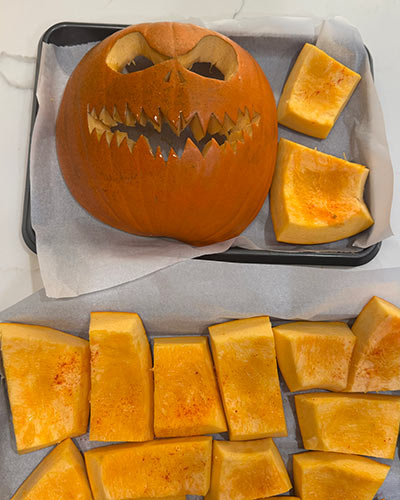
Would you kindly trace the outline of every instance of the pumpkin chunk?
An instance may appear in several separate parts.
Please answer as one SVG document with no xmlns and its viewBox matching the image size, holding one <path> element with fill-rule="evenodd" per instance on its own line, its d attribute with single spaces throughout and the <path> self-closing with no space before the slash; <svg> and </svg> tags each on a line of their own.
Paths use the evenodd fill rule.
<svg viewBox="0 0 400 500">
<path fill-rule="evenodd" d="M 278 122 L 287 127 L 308 135 L 322 139 L 326 138 L 351 96 L 361 78 L 361 76 L 329 56 L 314 45 L 306 43 L 301 51 L 291 72 L 285 84 L 278 106 Z"/>
<path fill-rule="evenodd" d="M 101 441 L 146 441 L 153 439 L 153 389 L 152 362 L 150 348 L 142 322 L 139 316 L 133 313 L 105 312 L 93 312 L 91 316 L 89 335 L 90 339 L 91 361 L 91 404 L 90 439 Z"/>
<path fill-rule="evenodd" d="M 89 344 L 86 340 L 46 327 L 32 325 L 4 323 L 0 325 L 0 336 L 2 343 L 2 353 L 18 453 L 25 453 L 57 443 L 68 437 L 78 436 L 86 432 L 89 412 L 89 387 L 90 383 L 89 372 Z"/>
<path fill-rule="evenodd" d="M 400 397 L 388 395 L 375 395 L 316 393 L 295 395 L 295 404 L 303 442 L 305 449 L 359 454 L 390 459 L 394 457 L 400 421 Z"/>
<path fill-rule="evenodd" d="M 317 244 L 331 242 L 352 236 L 368 228 L 373 224 L 373 220 L 363 200 L 363 191 L 369 170 L 364 166 L 341 159 L 306 147 L 291 141 L 281 138 L 279 143 L 276 169 L 271 190 L 271 215 L 277 241 L 296 244 Z"/>
<path fill-rule="evenodd" d="M 159 338 L 154 340 L 154 377 L 155 381 L 154 404 L 154 421 L 155 433 L 157 437 L 189 436 L 222 432 L 227 430 L 225 418 L 214 373 L 211 357 L 206 337 L 181 337 L 177 338 Z"/>
<path fill-rule="evenodd" d="M 316 388 L 340 391 L 346 387 L 350 362 L 352 353 L 356 339 L 347 324 L 338 322 L 295 322 L 273 327 L 279 368 L 291 392 Z"/>
<path fill-rule="evenodd" d="M 269 318 L 265 316 L 227 322 L 209 327 L 213 355 L 228 424 L 231 440 L 242 440 L 269 437 L 286 436 L 287 432 L 277 369 L 274 339 Z"/>
<path fill-rule="evenodd" d="M 293 455 L 293 466 L 295 489 L 302 500 L 343 500 L 347 499 L 372 500 L 388 474 L 390 467 L 386 465 L 364 457 L 326 452 L 310 452 Z"/>
<path fill-rule="evenodd" d="M 90 489 L 82 456 L 72 441 L 67 439 L 53 449 L 22 484 L 11 500 L 52 500 L 56 497 L 59 500 L 92 500 L 92 495 Z"/>
<path fill-rule="evenodd" d="M 287 492 L 292 486 L 284 464 L 277 448 L 271 438 L 245 442 L 213 441 L 213 459 L 211 485 L 209 492 L 206 496 L 206 500 L 240 500 L 244 499 L 251 500 Z"/>
<path fill-rule="evenodd" d="M 85 459 L 90 483 L 95 500 L 115 500 L 141 498 L 182 496 L 187 494 L 198 495 L 205 495 L 209 489 L 210 481 L 212 442 L 212 437 L 204 436 L 200 437 L 157 440 L 144 443 L 123 444 L 101 447 L 90 450 L 85 453 Z"/>
<path fill-rule="evenodd" d="M 373 297 L 363 309 L 353 325 L 352 330 L 357 339 L 350 367 L 348 386 L 346 390 L 350 392 L 360 392 L 377 391 L 400 390 L 400 309 L 381 298 Z"/>
</svg>

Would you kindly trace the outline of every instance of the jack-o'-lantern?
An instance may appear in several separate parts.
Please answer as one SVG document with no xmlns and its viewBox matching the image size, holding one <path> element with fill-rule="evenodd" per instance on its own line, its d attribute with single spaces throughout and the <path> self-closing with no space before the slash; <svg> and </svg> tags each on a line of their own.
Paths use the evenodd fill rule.
<svg viewBox="0 0 400 500">
<path fill-rule="evenodd" d="M 194 25 L 175 23 L 148 23 L 129 27 L 111 35 L 88 52 L 73 72 L 66 87 L 58 115 L 56 133 L 58 158 L 65 181 L 75 199 L 94 217 L 116 228 L 139 235 L 171 237 L 195 245 L 204 245 L 233 238 L 242 232 L 259 212 L 270 187 L 276 158 L 277 136 L 276 106 L 267 78 L 253 57 L 241 47 L 223 35 Z"/>
</svg>

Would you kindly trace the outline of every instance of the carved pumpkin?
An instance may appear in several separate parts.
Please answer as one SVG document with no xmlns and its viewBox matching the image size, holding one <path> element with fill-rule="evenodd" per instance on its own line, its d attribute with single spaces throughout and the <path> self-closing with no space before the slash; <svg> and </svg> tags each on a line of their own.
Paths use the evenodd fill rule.
<svg viewBox="0 0 400 500">
<path fill-rule="evenodd" d="M 129 27 L 112 35 L 96 46 L 82 59 L 67 84 L 58 115 L 56 133 L 58 158 L 65 181 L 75 199 L 91 214 L 105 223 L 122 230 L 139 235 L 172 237 L 195 245 L 204 245 L 232 238 L 241 233 L 255 217 L 263 204 L 270 186 L 276 158 L 277 126 L 275 101 L 267 79 L 258 64 L 248 52 L 226 37 L 212 31 L 192 25 L 176 23 L 148 23 Z M 144 59 L 149 67 L 134 71 Z M 168 142 L 174 147 L 165 149 Z"/>
</svg>

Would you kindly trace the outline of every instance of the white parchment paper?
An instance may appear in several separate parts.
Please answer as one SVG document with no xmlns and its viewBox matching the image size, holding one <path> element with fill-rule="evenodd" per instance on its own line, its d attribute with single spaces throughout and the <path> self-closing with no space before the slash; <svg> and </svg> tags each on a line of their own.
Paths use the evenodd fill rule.
<svg viewBox="0 0 400 500">
<path fill-rule="evenodd" d="M 127 311 L 140 313 L 150 338 L 167 334 L 206 334 L 208 325 L 233 319 L 259 315 L 270 315 L 275 321 L 295 319 L 318 320 L 350 320 L 358 314 L 363 306 L 373 295 L 377 295 L 400 306 L 400 268 L 375 271 L 358 271 L 319 269 L 312 269 L 313 279 L 309 279 L 309 269 L 286 266 L 275 266 L 279 273 L 270 278 L 265 266 L 244 265 L 190 260 L 117 287 L 73 298 L 57 299 L 48 298 L 43 290 L 0 313 L 0 321 L 21 322 L 48 326 L 87 338 L 90 311 Z M 16 451 L 4 379 L 0 389 L 0 500 L 8 500 L 21 483 L 47 453 L 47 449 L 19 456 Z M 292 468 L 291 455 L 300 451 L 302 446 L 296 420 L 293 397 L 282 380 L 281 385 L 289 436 L 275 441 L 291 474 Z M 381 460 L 391 465 L 391 470 L 376 499 L 398 500 L 400 488 L 400 474 L 399 449 L 393 461 Z M 75 440 L 83 452 L 96 444 L 90 443 L 87 434 Z"/>
<path fill-rule="evenodd" d="M 55 146 L 54 129 L 58 108 L 66 82 L 76 65 L 92 44 L 69 47 L 59 47 L 44 44 L 38 88 L 39 112 L 34 129 L 31 157 L 32 224 L 36 233 L 38 254 L 42 277 L 47 294 L 52 297 L 68 297 L 103 289 L 136 279 L 173 264 L 204 254 L 223 252 L 233 244 L 244 248 L 278 250 L 289 252 L 303 251 L 305 247 L 279 243 L 275 241 L 267 200 L 256 219 L 237 239 L 198 249 L 170 239 L 137 237 L 109 227 L 94 219 L 75 202 L 65 185 L 58 165 Z M 227 34 L 252 53 L 268 76 L 277 102 L 289 71 L 305 42 L 314 43 L 340 61 L 360 73 L 362 79 L 349 103 L 326 140 L 313 139 L 280 126 L 280 135 L 330 154 L 340 156 L 344 153 L 349 160 L 367 165 L 371 170 L 364 195 L 376 222 L 372 228 L 358 236 L 327 245 L 307 246 L 307 250 L 315 252 L 355 252 L 391 235 L 389 223 L 392 194 L 393 176 L 385 135 L 382 113 L 373 83 L 367 53 L 358 31 L 344 20 L 334 19 L 322 23 L 318 20 L 290 18 L 259 18 L 211 22 L 195 21 Z"/>
</svg>

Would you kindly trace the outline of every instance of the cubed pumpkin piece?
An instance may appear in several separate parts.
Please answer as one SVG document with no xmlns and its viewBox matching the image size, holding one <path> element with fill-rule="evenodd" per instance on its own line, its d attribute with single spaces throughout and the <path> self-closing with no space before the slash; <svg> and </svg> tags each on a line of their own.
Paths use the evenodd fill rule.
<svg viewBox="0 0 400 500">
<path fill-rule="evenodd" d="M 327 393 L 308 393 L 295 396 L 295 404 L 304 447 L 306 449 L 358 454 L 391 459 L 394 457 L 400 422 L 400 397 L 387 395 L 337 394 Z"/>
<path fill-rule="evenodd" d="M 211 486 L 209 492 L 206 496 L 206 500 L 251 500 L 287 492 L 292 486 L 284 464 L 277 448 L 271 438 L 267 438 L 259 440 L 238 442 L 224 441 L 213 441 L 213 453 Z"/>
<path fill-rule="evenodd" d="M 203 436 L 192 438 L 163 439 L 140 443 L 121 444 L 96 448 L 85 452 L 85 459 L 90 483 L 95 500 L 119 500 L 123 499 L 183 496 L 187 494 L 196 495 L 206 495 L 210 485 L 212 437 Z"/>
<path fill-rule="evenodd" d="M 283 500 L 302 500 L 298 497 L 290 496 L 273 496 L 275 497 L 270 497 L 262 499 L 263 500 Z"/>
<path fill-rule="evenodd" d="M 146 441 L 153 439 L 153 386 L 152 361 L 149 343 L 141 319 L 137 314 L 120 312 L 93 312 L 91 316 L 89 335 L 91 355 L 91 402 L 90 439 L 101 441 Z"/>
<path fill-rule="evenodd" d="M 366 304 L 353 325 L 352 330 L 357 339 L 350 367 L 348 386 L 346 390 L 350 392 L 359 392 L 400 390 L 400 309 L 392 304 L 378 297 L 374 297 Z"/>
<path fill-rule="evenodd" d="M 2 323 L 0 329 L 1 347 L 18 453 L 25 453 L 60 442 L 68 437 L 78 436 L 85 433 L 87 428 L 89 412 L 90 363 L 89 344 L 85 339 L 46 327 L 22 324 Z"/>
<path fill-rule="evenodd" d="M 279 368 L 291 392 L 316 388 L 340 391 L 346 388 L 350 361 L 356 338 L 347 324 L 339 322 L 292 322 L 273 328 Z"/>
<path fill-rule="evenodd" d="M 363 199 L 364 186 L 369 172 L 364 166 L 338 158 L 281 138 L 279 143 L 277 162 L 270 195 L 270 208 L 276 239 L 281 242 L 296 244 L 321 244 L 346 238 L 365 230 L 373 224 L 373 220 Z"/>
<path fill-rule="evenodd" d="M 230 434 L 230 440 L 243 440 L 270 437 L 286 436 L 287 432 L 277 367 L 274 339 L 269 317 L 256 317 L 223 323 L 209 327 L 213 355 Z"/>
<path fill-rule="evenodd" d="M 285 84 L 278 106 L 278 122 L 287 127 L 308 135 L 322 139 L 326 138 L 351 96 L 361 78 L 359 74 L 353 71 L 331 57 L 314 45 L 306 43 L 299 55 Z"/>
<path fill-rule="evenodd" d="M 376 493 L 383 483 L 389 471 L 389 466 L 368 458 L 338 453 L 320 452 L 309 452 L 293 455 L 293 467 L 295 490 L 302 500 L 348 500 L 352 499 L 363 500 L 373 500 Z"/>
<path fill-rule="evenodd" d="M 92 496 L 89 485 L 84 462 L 80 453 L 71 440 L 67 439 L 53 449 L 22 484 L 11 500 L 56 500 L 92 500 Z"/>
<path fill-rule="evenodd" d="M 215 376 L 208 344 L 207 337 L 179 337 L 175 338 L 157 338 L 154 342 L 154 380 L 155 384 L 154 399 L 154 424 L 156 437 L 190 436 L 223 432 L 227 430 L 226 422 Z"/>
</svg>

